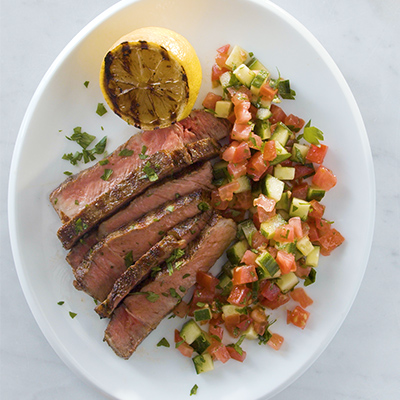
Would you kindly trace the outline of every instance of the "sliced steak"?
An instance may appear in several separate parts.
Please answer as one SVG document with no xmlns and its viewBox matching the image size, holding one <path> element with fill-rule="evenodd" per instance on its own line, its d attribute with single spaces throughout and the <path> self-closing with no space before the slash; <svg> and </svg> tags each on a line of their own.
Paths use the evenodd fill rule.
<svg viewBox="0 0 400 400">
<path fill-rule="evenodd" d="M 119 278 L 129 265 L 138 259 L 160 240 L 161 236 L 167 231 L 183 221 L 200 213 L 202 209 L 209 207 L 209 192 L 198 191 L 166 203 L 161 207 L 148 213 L 131 225 L 114 232 L 93 247 L 79 267 L 74 270 L 75 280 L 74 285 L 79 290 L 83 290 L 97 300 L 104 301 L 111 290 L 115 281 Z"/>
<path fill-rule="evenodd" d="M 132 294 L 125 298 L 123 302 L 115 311 L 105 332 L 105 339 L 118 356 L 128 359 L 143 340 L 180 301 L 186 291 L 195 284 L 197 271 L 208 271 L 222 254 L 236 235 L 236 224 L 231 220 L 214 215 L 210 221 L 210 223 L 196 240 L 188 245 L 185 256 L 179 260 L 180 266 L 170 276 L 167 271 L 161 272 L 153 281 L 143 286 L 138 294 Z M 151 301 L 147 298 L 151 295 Z"/>
<path fill-rule="evenodd" d="M 182 172 L 153 185 L 143 193 L 132 200 L 128 206 L 115 214 L 101 223 L 98 228 L 87 234 L 73 246 L 66 259 L 74 270 L 76 269 L 83 260 L 88 251 L 99 241 L 112 232 L 121 228 L 150 211 L 160 206 L 167 201 L 176 199 L 178 195 L 183 196 L 200 189 L 212 190 L 214 187 L 212 184 L 212 169 L 210 161 L 198 166 L 194 165 Z"/>
<path fill-rule="evenodd" d="M 188 194 L 199 189 L 211 190 L 214 188 L 212 184 L 212 169 L 210 161 L 197 168 L 193 168 L 186 172 L 177 176 L 172 177 L 157 184 L 152 186 L 139 196 L 132 200 L 128 206 L 100 224 L 98 231 L 98 237 L 103 238 L 112 232 L 124 226 L 130 222 L 140 217 L 151 210 L 156 208 L 166 202 Z"/>
<path fill-rule="evenodd" d="M 136 285 L 149 275 L 152 269 L 157 267 L 164 261 L 171 258 L 175 261 L 177 259 L 176 251 L 179 249 L 184 249 L 191 241 L 195 239 L 204 228 L 212 213 L 211 209 L 195 217 L 189 219 L 171 229 L 162 240 L 156 244 L 135 263 L 127 269 L 115 283 L 106 300 L 96 307 L 95 310 L 102 318 L 110 317 L 114 310 Z"/>
<path fill-rule="evenodd" d="M 67 222 L 58 230 L 57 235 L 65 248 L 70 249 L 77 240 L 94 227 L 101 221 L 117 211 L 135 197 L 140 194 L 158 180 L 180 171 L 184 168 L 197 162 L 206 160 L 217 156 L 219 152 L 220 147 L 217 142 L 213 139 L 208 138 L 187 144 L 186 147 L 170 151 L 164 150 L 158 152 L 152 155 L 146 160 L 146 164 L 138 167 L 129 173 L 123 181 L 119 182 L 114 182 L 114 186 L 107 187 L 109 189 L 91 203 L 87 203 L 85 207 L 74 217 Z M 81 187 L 80 191 L 90 190 L 90 186 L 87 188 Z"/>
</svg>

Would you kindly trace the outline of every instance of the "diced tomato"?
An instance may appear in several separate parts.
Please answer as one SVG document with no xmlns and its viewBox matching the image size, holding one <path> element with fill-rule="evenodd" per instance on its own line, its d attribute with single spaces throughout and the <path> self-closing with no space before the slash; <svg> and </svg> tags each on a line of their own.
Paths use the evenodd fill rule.
<svg viewBox="0 0 400 400">
<path fill-rule="evenodd" d="M 287 324 L 291 323 L 296 326 L 302 329 L 304 329 L 306 325 L 310 315 L 310 313 L 299 306 L 296 306 L 294 310 L 292 311 L 287 310 Z"/>
<path fill-rule="evenodd" d="M 246 250 L 241 260 L 241 263 L 243 263 L 247 265 L 255 265 L 255 261 L 258 256 L 256 253 L 250 250 Z"/>
<path fill-rule="evenodd" d="M 281 347 L 284 341 L 284 339 L 281 335 L 274 333 L 273 333 L 267 343 L 267 344 L 275 350 L 279 350 Z"/>
<path fill-rule="evenodd" d="M 252 119 L 255 119 L 257 114 L 258 109 L 253 105 L 251 103 L 250 108 L 249 110 L 252 116 Z"/>
<path fill-rule="evenodd" d="M 229 208 L 221 212 L 221 215 L 226 218 L 230 218 L 234 220 L 234 221 L 238 223 L 244 220 L 246 211 L 244 210 L 238 210 Z"/>
<path fill-rule="evenodd" d="M 332 171 L 322 165 L 320 165 L 312 179 L 312 183 L 318 187 L 326 191 L 328 191 L 335 186 L 337 182 L 337 178 L 336 177 L 332 172 Z"/>
<path fill-rule="evenodd" d="M 246 123 L 242 123 L 242 124 L 235 122 L 232 131 L 230 135 L 231 139 L 236 141 L 248 141 L 250 137 L 251 129 L 252 131 L 252 126 Z"/>
<path fill-rule="evenodd" d="M 261 291 L 261 295 L 266 299 L 272 302 L 277 300 L 279 293 L 280 295 L 280 290 L 278 286 L 275 284 L 267 280 L 265 285 L 264 286 Z"/>
<path fill-rule="evenodd" d="M 246 265 L 242 266 L 234 267 L 233 272 L 233 276 L 232 281 L 233 285 L 240 285 L 250 283 L 258 280 L 258 278 L 255 265 Z"/>
<path fill-rule="evenodd" d="M 275 140 L 270 140 L 265 142 L 263 154 L 264 160 L 269 161 L 271 161 L 275 159 L 277 155 L 276 150 Z"/>
<path fill-rule="evenodd" d="M 231 45 L 227 44 L 225 45 L 224 45 L 217 49 L 217 52 L 221 54 L 228 54 L 229 52 L 230 46 Z"/>
<path fill-rule="evenodd" d="M 231 86 L 227 88 L 227 90 L 231 96 L 231 100 L 234 105 L 235 105 L 243 101 L 248 101 L 252 98 L 252 94 L 251 90 L 244 86 L 241 86 L 238 88 L 234 86 Z"/>
<path fill-rule="evenodd" d="M 294 235 L 296 239 L 301 239 L 306 234 L 303 232 L 302 223 L 300 217 L 293 217 L 289 219 L 288 224 L 293 227 L 294 231 Z"/>
<path fill-rule="evenodd" d="M 268 168 L 268 162 L 264 160 L 263 155 L 260 151 L 254 154 L 250 159 L 247 165 L 247 174 L 249 174 L 254 181 L 259 181 L 262 176 L 264 175 Z"/>
<path fill-rule="evenodd" d="M 285 252 L 286 251 L 279 250 L 276 257 L 276 261 L 278 264 L 282 273 L 283 274 L 287 274 L 287 273 L 296 271 L 297 267 L 295 262 L 295 258 L 294 254 Z"/>
<path fill-rule="evenodd" d="M 258 198 L 254 199 L 253 204 L 253 205 L 264 209 L 264 211 L 269 212 L 273 211 L 275 207 L 276 203 L 277 202 L 273 199 L 269 198 L 263 194 L 260 194 Z"/>
<path fill-rule="evenodd" d="M 292 114 L 290 114 L 285 118 L 284 123 L 290 129 L 295 132 L 297 132 L 302 129 L 305 123 L 305 121 L 296 116 Z"/>
<path fill-rule="evenodd" d="M 294 232 L 294 227 L 288 224 L 287 224 L 280 226 L 275 230 L 274 237 L 273 237 L 275 241 L 282 243 L 290 243 L 294 242 L 295 235 Z"/>
<path fill-rule="evenodd" d="M 237 326 L 238 329 L 240 333 L 245 331 L 249 328 L 252 323 L 252 319 L 249 316 L 245 315 L 241 315 L 240 320 L 240 322 Z"/>
<path fill-rule="evenodd" d="M 246 352 L 243 350 L 242 349 L 240 354 L 234 347 L 228 345 L 227 348 L 228 351 L 232 359 L 233 359 L 237 361 L 242 362 L 245 360 L 246 356 Z"/>
<path fill-rule="evenodd" d="M 257 150 L 260 150 L 262 147 L 263 146 L 263 142 L 260 136 L 257 135 L 252 132 L 251 131 L 249 138 L 249 139 L 247 142 L 250 148 Z"/>
<path fill-rule="evenodd" d="M 222 362 L 222 363 L 226 363 L 231 357 L 225 345 L 217 340 L 214 339 L 212 344 L 208 347 L 207 352 L 210 354 L 214 361 L 218 360 Z"/>
<path fill-rule="evenodd" d="M 297 268 L 295 272 L 296 276 L 297 276 L 304 279 L 305 278 L 308 276 L 312 268 L 310 267 L 300 266 L 296 261 Z"/>
<path fill-rule="evenodd" d="M 250 316 L 254 322 L 261 323 L 267 322 L 268 318 L 265 313 L 263 309 L 260 307 L 255 307 L 251 312 Z"/>
<path fill-rule="evenodd" d="M 225 317 L 225 327 L 229 335 L 233 337 L 238 337 L 240 334 L 239 330 L 237 326 L 240 322 L 240 315 L 238 314 L 235 314 Z"/>
<path fill-rule="evenodd" d="M 191 302 L 192 305 L 197 305 L 198 302 L 203 303 L 209 304 L 210 303 L 214 300 L 214 295 L 215 295 L 214 291 L 207 290 L 203 288 L 198 285 L 196 285 L 196 289 L 194 291 L 193 296 Z"/>
<path fill-rule="evenodd" d="M 244 192 L 238 193 L 234 195 L 234 199 L 233 200 L 234 204 L 231 204 L 230 207 L 236 210 L 247 210 L 251 208 L 252 206 L 253 197 L 252 196 L 251 191 L 246 191 Z"/>
<path fill-rule="evenodd" d="M 205 108 L 215 110 L 215 106 L 216 102 L 222 100 L 222 97 L 212 92 L 209 92 L 204 99 L 202 104 Z"/>
<path fill-rule="evenodd" d="M 175 329 L 174 332 L 174 342 L 177 343 L 183 340 L 181 336 L 180 335 L 180 334 L 179 330 Z"/>
<path fill-rule="evenodd" d="M 239 286 L 233 286 L 233 288 L 227 300 L 228 302 L 229 303 L 238 306 L 246 306 L 251 294 L 249 288 L 243 285 Z"/>
<path fill-rule="evenodd" d="M 185 342 L 183 340 L 180 335 L 179 331 L 176 328 L 175 330 L 174 339 L 175 343 L 180 343 L 180 344 L 177 348 L 181 353 L 183 355 L 190 358 L 192 356 L 193 352 L 194 351 L 192 347 Z"/>
<path fill-rule="evenodd" d="M 313 242 L 317 241 L 319 238 L 318 230 L 317 230 L 315 222 L 316 221 L 308 220 L 309 230 L 308 235 L 310 240 Z"/>
<path fill-rule="evenodd" d="M 308 184 L 305 182 L 304 182 L 297 185 L 292 188 L 292 196 L 306 201 L 308 189 Z"/>
<path fill-rule="evenodd" d="M 261 86 L 259 93 L 263 99 L 267 100 L 268 101 L 272 101 L 277 93 L 278 93 L 278 89 L 275 89 L 270 86 L 268 82 L 267 82 Z"/>
<path fill-rule="evenodd" d="M 264 334 L 268 324 L 268 322 L 259 323 L 254 321 L 253 324 L 253 328 L 255 332 L 259 335 L 263 335 Z"/>
<path fill-rule="evenodd" d="M 314 199 L 310 201 L 311 206 L 310 209 L 310 210 L 308 215 L 313 218 L 317 219 L 321 219 L 323 216 L 325 210 L 325 206 L 318 202 L 318 201 Z"/>
<path fill-rule="evenodd" d="M 182 300 L 178 305 L 174 308 L 173 313 L 177 316 L 181 318 L 184 318 L 189 312 L 189 306 L 186 302 Z"/>
<path fill-rule="evenodd" d="M 288 302 L 290 299 L 289 295 L 280 293 L 278 293 L 278 295 L 276 299 L 272 301 L 271 301 L 266 298 L 260 300 L 261 305 L 262 305 L 265 307 L 272 309 L 276 309 L 280 307 L 282 305 Z"/>
<path fill-rule="evenodd" d="M 229 163 L 227 168 L 230 175 L 233 176 L 234 179 L 236 179 L 246 174 L 247 168 L 247 161 L 244 161 L 240 163 Z"/>
<path fill-rule="evenodd" d="M 252 247 L 256 249 L 257 249 L 262 246 L 267 244 L 268 243 L 268 239 L 258 231 L 255 231 L 252 237 Z"/>
<path fill-rule="evenodd" d="M 215 58 L 215 63 L 221 68 L 227 68 L 226 64 L 225 63 L 228 57 L 228 54 L 224 53 L 218 53 Z"/>
<path fill-rule="evenodd" d="M 211 193 L 211 205 L 212 205 L 214 209 L 221 210 L 225 210 L 228 208 L 229 202 L 230 201 L 224 200 L 226 201 L 222 201 L 219 195 L 219 191 L 217 190 L 213 190 Z"/>
<path fill-rule="evenodd" d="M 221 156 L 222 159 L 228 162 L 229 162 L 233 161 L 236 150 L 240 143 L 236 141 L 232 141 L 229 146 L 225 149 Z"/>
<path fill-rule="evenodd" d="M 326 234 L 331 231 L 332 227 L 332 223 L 324 219 L 315 219 L 315 225 L 317 230 L 320 237 Z"/>
<path fill-rule="evenodd" d="M 310 305 L 313 304 L 313 300 L 309 297 L 304 289 L 305 288 L 295 288 L 290 292 L 290 296 L 291 296 L 293 300 L 299 303 L 301 307 L 306 308 Z"/>
<path fill-rule="evenodd" d="M 226 184 L 218 188 L 218 192 L 221 200 L 224 201 L 226 200 L 229 201 L 233 199 L 233 192 L 239 189 L 240 185 L 238 181 L 233 180 L 233 181 Z"/>
<path fill-rule="evenodd" d="M 223 327 L 213 323 L 210 321 L 209 327 L 209 331 L 210 335 L 212 335 L 216 336 L 221 340 L 223 339 L 223 335 L 224 331 Z"/>
<path fill-rule="evenodd" d="M 237 163 L 244 161 L 250 158 L 251 156 L 251 152 L 247 143 L 241 142 L 236 148 L 232 162 Z"/>
<path fill-rule="evenodd" d="M 196 281 L 200 287 L 204 288 L 206 290 L 211 292 L 215 292 L 215 289 L 219 282 L 219 279 L 203 271 L 198 271 L 196 274 Z"/>
<path fill-rule="evenodd" d="M 294 165 L 295 171 L 295 180 L 313 175 L 315 172 L 315 171 L 314 167 L 305 165 L 297 164 Z"/>
<path fill-rule="evenodd" d="M 246 124 L 250 121 L 252 116 L 251 115 L 250 111 L 249 111 L 251 103 L 248 101 L 243 101 L 235 105 L 234 110 L 236 118 L 236 123 L 239 124 Z"/>
<path fill-rule="evenodd" d="M 276 215 L 276 209 L 270 212 L 266 212 L 263 208 L 257 208 L 257 213 L 259 222 L 261 223 L 267 220 Z"/>
<path fill-rule="evenodd" d="M 278 251 L 275 247 L 269 246 L 267 249 L 267 250 L 271 255 L 274 258 L 276 258 L 277 252 Z"/>
<path fill-rule="evenodd" d="M 314 163 L 321 164 L 322 164 L 326 154 L 328 150 L 328 146 L 321 144 L 317 146 L 313 144 L 311 144 L 311 146 L 308 151 L 306 157 L 307 160 Z"/>
<path fill-rule="evenodd" d="M 218 81 L 221 75 L 230 70 L 227 68 L 222 68 L 216 64 L 214 64 L 212 68 L 211 79 L 213 83 L 213 86 L 217 86 L 214 84 L 219 82 Z"/>
<path fill-rule="evenodd" d="M 271 124 L 275 124 L 278 122 L 284 122 L 287 116 L 286 115 L 282 109 L 274 104 L 272 104 L 270 108 L 272 115 L 269 119 L 269 122 L 270 120 Z"/>
<path fill-rule="evenodd" d="M 330 254 L 332 251 L 343 243 L 345 239 L 340 233 L 340 232 L 333 228 L 329 231 L 329 232 L 320 237 L 319 238 L 318 240 L 322 247 L 325 252 L 324 254 Z"/>
</svg>

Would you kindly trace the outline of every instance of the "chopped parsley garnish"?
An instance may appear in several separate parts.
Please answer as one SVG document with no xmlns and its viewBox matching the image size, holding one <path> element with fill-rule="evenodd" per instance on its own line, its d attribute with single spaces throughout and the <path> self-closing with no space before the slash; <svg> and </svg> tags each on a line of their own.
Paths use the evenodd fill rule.
<svg viewBox="0 0 400 400">
<path fill-rule="evenodd" d="M 134 292 L 130 294 L 135 295 L 145 295 L 147 300 L 151 302 L 154 302 L 158 300 L 159 299 L 159 295 L 153 292 L 149 291 L 150 292 Z"/>
<path fill-rule="evenodd" d="M 166 210 L 169 212 L 173 212 L 175 207 L 172 205 L 170 205 L 166 207 Z"/>
<path fill-rule="evenodd" d="M 175 262 L 185 254 L 185 251 L 181 249 L 175 249 L 169 257 L 167 258 L 166 263 L 169 274 L 170 275 L 172 275 L 174 268 L 174 267 L 177 268 L 177 263 Z M 181 265 L 180 263 L 179 267 Z"/>
<path fill-rule="evenodd" d="M 243 348 L 242 350 L 241 345 L 246 336 L 247 335 L 241 335 L 238 341 L 234 344 L 230 344 L 227 346 L 234 348 L 240 356 L 241 355 L 243 354 Z"/>
<path fill-rule="evenodd" d="M 192 388 L 190 392 L 190 396 L 195 395 L 197 394 L 198 386 L 196 383 Z"/>
<path fill-rule="evenodd" d="M 104 136 L 94 147 L 94 148 L 92 151 L 92 153 L 98 154 L 102 154 L 104 153 L 107 141 L 107 136 Z"/>
<path fill-rule="evenodd" d="M 154 277 L 157 273 L 161 271 L 161 267 L 159 266 L 154 266 L 156 267 L 152 267 L 151 270 L 151 277 Z"/>
<path fill-rule="evenodd" d="M 108 112 L 107 111 L 103 103 L 98 103 L 97 107 L 96 112 L 99 116 L 103 116 L 103 115 Z"/>
<path fill-rule="evenodd" d="M 64 174 L 68 176 L 72 175 L 72 172 L 68 171 L 64 171 Z"/>
<path fill-rule="evenodd" d="M 143 171 L 150 182 L 153 182 L 158 180 L 158 176 L 156 172 L 151 168 L 150 163 L 151 162 L 147 162 L 143 167 Z"/>
<path fill-rule="evenodd" d="M 161 347 L 161 346 L 169 348 L 170 346 L 170 345 L 166 338 L 164 337 L 157 343 L 157 347 Z"/>
<path fill-rule="evenodd" d="M 209 204 L 205 202 L 200 202 L 198 205 L 198 209 L 203 212 L 209 210 L 210 208 Z"/>
<path fill-rule="evenodd" d="M 290 84 L 289 80 L 279 80 L 277 86 L 279 95 L 284 99 L 293 99 L 294 101 L 296 94 L 296 92 L 290 88 Z"/>
<path fill-rule="evenodd" d="M 101 165 L 106 165 L 110 162 L 109 161 L 108 159 L 103 159 L 105 160 L 100 160 L 99 163 Z"/>
<path fill-rule="evenodd" d="M 78 315 L 75 313 L 70 311 L 69 314 L 72 319 L 73 319 Z"/>
<path fill-rule="evenodd" d="M 87 224 L 83 222 L 81 218 L 79 218 L 75 223 L 75 231 L 77 234 L 81 232 L 82 232 L 88 228 L 88 226 Z"/>
<path fill-rule="evenodd" d="M 141 152 L 139 155 L 139 158 L 142 160 L 144 160 L 149 157 L 149 156 L 145 154 L 147 150 L 147 147 L 143 145 Z"/>
<path fill-rule="evenodd" d="M 304 286 L 308 286 L 314 283 L 316 279 L 316 273 L 317 273 L 315 269 L 313 268 L 311 268 L 309 275 L 305 278 L 304 285 Z"/>
<path fill-rule="evenodd" d="M 110 177 L 112 175 L 113 171 L 112 169 L 105 169 L 103 175 L 100 177 L 105 181 L 107 181 Z"/>
<path fill-rule="evenodd" d="M 187 289 L 183 286 L 180 286 L 179 289 L 181 292 L 185 292 L 186 290 Z"/>
<path fill-rule="evenodd" d="M 79 205 L 79 201 L 77 200 L 75 200 L 75 205 Z"/>
<path fill-rule="evenodd" d="M 90 81 L 85 81 L 84 84 L 85 87 L 88 88 L 89 82 Z"/>
<path fill-rule="evenodd" d="M 124 258 L 126 268 L 127 267 L 128 267 L 132 265 L 133 263 L 133 257 L 132 250 L 130 251 L 126 254 Z"/>
<path fill-rule="evenodd" d="M 185 274 L 184 276 L 183 274 L 183 279 L 185 279 L 191 275 L 189 274 Z"/>
<path fill-rule="evenodd" d="M 315 145 L 320 145 L 319 140 L 324 140 L 324 135 L 322 131 L 315 127 L 311 126 L 311 121 L 310 119 L 306 125 L 305 125 L 303 133 L 297 137 L 299 141 L 302 137 L 303 138 L 308 142 Z"/>
<path fill-rule="evenodd" d="M 62 301 L 59 301 L 57 304 L 61 306 L 62 305 L 66 302 Z"/>
<path fill-rule="evenodd" d="M 132 156 L 134 152 L 132 151 L 134 150 L 130 150 L 126 148 L 119 152 L 121 153 L 117 154 L 122 157 L 127 157 Z"/>
<path fill-rule="evenodd" d="M 83 149 L 86 149 L 93 141 L 96 137 L 85 132 L 82 132 L 82 128 L 80 127 L 76 127 L 73 129 L 74 133 L 70 136 L 72 137 L 65 136 L 68 140 L 77 142 Z"/>
<path fill-rule="evenodd" d="M 181 300 L 181 296 L 178 294 L 174 288 L 170 288 L 169 291 L 170 295 L 175 298 L 179 300 Z"/>
</svg>

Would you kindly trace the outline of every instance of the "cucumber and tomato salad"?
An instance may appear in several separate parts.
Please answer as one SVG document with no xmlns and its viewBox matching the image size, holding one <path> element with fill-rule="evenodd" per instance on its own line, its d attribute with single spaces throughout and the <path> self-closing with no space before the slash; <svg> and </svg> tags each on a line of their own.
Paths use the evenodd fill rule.
<svg viewBox="0 0 400 400">
<path fill-rule="evenodd" d="M 343 237 L 324 216 L 325 206 L 320 202 L 328 191 L 336 185 L 337 177 L 323 163 L 329 147 L 319 142 L 324 139 L 322 131 L 292 114 L 288 115 L 277 105 L 284 99 L 295 99 L 295 93 L 290 86 L 290 82 L 280 77 L 274 79 L 266 67 L 250 53 L 238 46 L 227 45 L 218 49 L 212 72 L 212 86 L 222 88 L 221 95 L 210 92 L 203 101 L 203 106 L 218 117 L 229 119 L 233 125 L 228 144 L 223 149 L 220 161 L 215 163 L 213 172 L 216 189 L 212 193 L 212 206 L 224 216 L 232 218 L 238 223 L 237 241 L 227 251 L 228 260 L 217 277 L 202 272 L 197 274 L 197 284 L 190 304 L 180 303 L 175 312 L 179 316 L 191 316 L 180 331 L 175 332 L 176 347 L 186 356 L 192 357 L 197 373 L 202 373 L 213 369 L 213 362 L 217 360 L 224 363 L 231 359 L 243 362 L 247 353 L 240 347 L 244 339 L 255 339 L 278 350 L 285 339 L 278 334 L 270 332 L 271 321 L 267 310 L 275 310 L 293 299 L 298 305 L 287 311 L 287 322 L 304 330 L 310 313 L 304 309 L 313 303 L 303 287 L 315 282 L 320 255 L 327 256 L 344 241 Z"/>
</svg>

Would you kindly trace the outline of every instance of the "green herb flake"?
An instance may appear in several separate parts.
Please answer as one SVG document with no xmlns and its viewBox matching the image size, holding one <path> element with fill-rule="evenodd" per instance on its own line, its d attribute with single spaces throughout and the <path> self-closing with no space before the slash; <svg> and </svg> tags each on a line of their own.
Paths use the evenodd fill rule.
<svg viewBox="0 0 400 400">
<path fill-rule="evenodd" d="M 70 136 L 72 137 L 65 137 L 69 140 L 74 141 L 80 145 L 83 149 L 85 149 L 92 143 L 95 138 L 96 137 L 85 132 L 82 132 L 82 128 L 80 127 L 76 127 L 73 129 L 74 133 Z"/>
<path fill-rule="evenodd" d="M 161 347 L 161 346 L 169 348 L 170 346 L 170 345 L 166 338 L 164 337 L 157 343 L 157 347 Z"/>
<path fill-rule="evenodd" d="M 184 276 L 183 274 L 183 279 L 185 279 L 189 277 L 191 275 L 189 274 L 185 274 Z"/>
<path fill-rule="evenodd" d="M 197 307 L 201 308 L 205 307 L 206 304 L 202 302 L 197 302 L 196 305 Z"/>
<path fill-rule="evenodd" d="M 59 301 L 57 304 L 61 306 L 62 305 L 66 302 L 62 301 Z"/>
<path fill-rule="evenodd" d="M 63 173 L 68 176 L 72 175 L 72 172 L 68 171 L 64 171 Z"/>
<path fill-rule="evenodd" d="M 96 112 L 99 116 L 103 116 L 103 115 L 108 112 L 107 111 L 103 103 L 98 103 L 97 107 Z"/>
<path fill-rule="evenodd" d="M 146 299 L 151 302 L 155 302 L 159 299 L 159 295 L 153 292 L 147 292 L 147 294 Z"/>
<path fill-rule="evenodd" d="M 132 265 L 133 263 L 133 255 L 132 250 L 130 251 L 126 254 L 124 258 L 126 268 L 127 267 L 128 267 Z"/>
<path fill-rule="evenodd" d="M 322 131 L 315 127 L 311 126 L 311 119 L 306 125 L 304 128 L 304 133 L 303 131 L 302 137 L 308 142 L 315 145 L 320 145 L 319 140 L 324 140 L 324 135 Z"/>
<path fill-rule="evenodd" d="M 73 319 L 78 315 L 75 313 L 70 311 L 69 314 L 72 319 Z"/>
<path fill-rule="evenodd" d="M 145 154 L 147 150 L 147 147 L 143 145 L 142 148 L 140 155 L 139 153 L 139 158 L 142 160 L 144 160 L 149 157 L 149 156 Z"/>
<path fill-rule="evenodd" d="M 166 207 L 166 210 L 169 212 L 173 212 L 175 207 L 172 205 L 170 205 Z"/>
<path fill-rule="evenodd" d="M 196 383 L 192 388 L 190 392 L 190 396 L 195 395 L 197 394 L 198 386 Z"/>
<path fill-rule="evenodd" d="M 76 234 L 77 234 L 84 231 L 88 228 L 88 226 L 87 224 L 83 222 L 81 218 L 79 218 L 75 223 L 75 230 Z"/>
<path fill-rule="evenodd" d="M 122 157 L 127 157 L 132 156 L 134 152 L 131 150 L 125 148 L 121 151 L 120 152 L 118 155 Z"/>
<path fill-rule="evenodd" d="M 58 198 L 55 198 L 54 203 L 54 205 L 56 205 L 58 201 Z"/>
<path fill-rule="evenodd" d="M 315 269 L 313 268 L 311 268 L 309 275 L 305 278 L 304 285 L 304 286 L 308 286 L 314 283 L 315 283 L 316 279 L 316 273 L 317 273 Z"/>
<path fill-rule="evenodd" d="M 95 148 L 91 151 L 94 153 L 99 155 L 104 153 L 107 142 L 107 136 L 105 136 L 93 147 Z"/>
<path fill-rule="evenodd" d="M 89 81 L 86 81 L 82 84 L 87 88 L 88 88 L 89 84 Z"/>
<path fill-rule="evenodd" d="M 186 341 L 182 340 L 180 341 L 175 344 L 175 348 L 177 348 Z"/>
<path fill-rule="evenodd" d="M 104 181 L 108 181 L 108 180 L 112 174 L 113 172 L 113 170 L 111 169 L 105 169 L 103 175 L 101 177 Z"/>
<path fill-rule="evenodd" d="M 162 231 L 162 230 L 158 232 L 158 236 L 159 235 L 161 236 L 165 234 L 165 231 Z"/>
<path fill-rule="evenodd" d="M 172 297 L 177 299 L 180 300 L 181 300 L 181 296 L 178 294 L 174 288 L 169 288 L 169 292 Z"/>
<path fill-rule="evenodd" d="M 184 286 L 180 286 L 179 289 L 181 292 L 186 292 L 186 288 Z"/>
<path fill-rule="evenodd" d="M 152 169 L 149 162 L 147 162 L 143 167 L 143 171 L 150 182 L 153 182 L 158 180 L 158 176 L 156 172 Z"/>
<path fill-rule="evenodd" d="M 103 159 L 105 160 L 100 160 L 99 163 L 99 165 L 105 165 L 109 164 L 109 160 L 107 159 Z"/>
<path fill-rule="evenodd" d="M 198 209 L 203 212 L 204 212 L 210 209 L 210 207 L 208 203 L 204 202 L 200 202 L 198 205 Z"/>
</svg>

